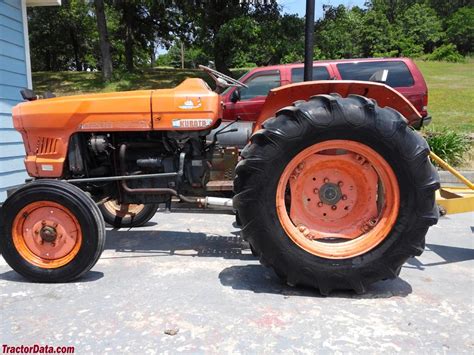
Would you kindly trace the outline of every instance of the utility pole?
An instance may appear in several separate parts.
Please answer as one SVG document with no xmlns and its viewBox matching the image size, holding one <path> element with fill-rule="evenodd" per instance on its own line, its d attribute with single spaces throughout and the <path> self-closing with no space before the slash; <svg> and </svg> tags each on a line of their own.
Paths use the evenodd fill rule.
<svg viewBox="0 0 474 355">
<path fill-rule="evenodd" d="M 304 81 L 311 81 L 313 76 L 313 58 L 314 36 L 314 24 L 315 4 L 315 0 L 306 0 L 305 33 L 305 48 L 304 71 Z"/>
<path fill-rule="evenodd" d="M 184 69 L 184 44 L 182 40 L 181 43 L 181 69 Z"/>
</svg>

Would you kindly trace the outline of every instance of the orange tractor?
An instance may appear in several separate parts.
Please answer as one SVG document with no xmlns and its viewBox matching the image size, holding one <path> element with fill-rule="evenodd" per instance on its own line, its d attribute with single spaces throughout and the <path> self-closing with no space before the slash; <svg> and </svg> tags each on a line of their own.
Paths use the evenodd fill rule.
<svg viewBox="0 0 474 355">
<path fill-rule="evenodd" d="M 439 188 L 438 174 L 430 162 L 428 144 L 411 126 L 420 126 L 421 115 L 402 95 L 384 84 L 375 82 L 335 81 L 306 82 L 284 86 L 271 91 L 256 123 L 221 122 L 223 107 L 219 97 L 202 79 L 190 78 L 173 89 L 137 91 L 39 99 L 27 92 L 23 94 L 29 101 L 20 104 L 13 109 L 14 126 L 22 135 L 26 151 L 25 165 L 32 180 L 7 198 L 2 209 L 1 253 L 11 267 L 30 280 L 42 282 L 65 282 L 79 277 L 92 268 L 99 258 L 104 247 L 105 233 L 103 213 L 111 224 L 130 226 L 144 224 L 153 214 L 158 203 L 170 203 L 172 198 L 204 207 L 234 207 L 243 235 L 262 264 L 270 266 L 288 284 L 316 287 L 325 295 L 335 289 L 352 289 L 361 294 L 371 282 L 397 277 L 405 260 L 423 253 L 427 229 L 439 220 L 434 191 Z M 207 67 L 202 67 L 215 79 L 218 88 L 233 86 L 244 87 L 243 83 Z"/>
</svg>

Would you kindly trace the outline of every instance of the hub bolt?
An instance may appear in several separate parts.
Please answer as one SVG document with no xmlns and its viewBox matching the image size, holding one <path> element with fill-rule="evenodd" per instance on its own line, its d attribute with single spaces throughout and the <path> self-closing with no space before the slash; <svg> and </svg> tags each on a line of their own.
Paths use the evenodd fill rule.
<svg viewBox="0 0 474 355">
<path fill-rule="evenodd" d="M 347 196 L 346 195 L 342 195 L 342 200 L 347 200 Z"/>
<path fill-rule="evenodd" d="M 328 178 L 324 178 L 323 182 L 324 180 L 324 183 L 328 183 L 329 181 L 329 179 Z"/>
<path fill-rule="evenodd" d="M 323 205 L 323 204 L 321 201 L 317 203 L 318 208 L 319 207 L 322 207 Z"/>
<path fill-rule="evenodd" d="M 317 188 L 316 188 L 312 191 L 316 194 L 320 193 L 319 192 L 319 189 Z"/>
<path fill-rule="evenodd" d="M 339 181 L 338 184 L 339 187 L 342 187 L 343 186 L 343 182 L 341 181 Z"/>
<path fill-rule="evenodd" d="M 337 206 L 336 205 L 332 205 L 331 208 L 332 210 L 336 210 L 337 208 Z"/>
</svg>

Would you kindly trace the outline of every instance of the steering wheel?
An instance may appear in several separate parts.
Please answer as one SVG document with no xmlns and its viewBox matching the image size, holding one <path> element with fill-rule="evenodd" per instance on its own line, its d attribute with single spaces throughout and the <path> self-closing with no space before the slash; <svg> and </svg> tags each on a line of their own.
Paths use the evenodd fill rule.
<svg viewBox="0 0 474 355">
<path fill-rule="evenodd" d="M 199 68 L 203 70 L 209 74 L 214 80 L 215 81 L 217 86 L 222 88 L 233 87 L 241 87 L 248 88 L 248 86 L 238 80 L 232 78 L 216 70 L 206 66 L 200 65 L 199 64 Z"/>
</svg>

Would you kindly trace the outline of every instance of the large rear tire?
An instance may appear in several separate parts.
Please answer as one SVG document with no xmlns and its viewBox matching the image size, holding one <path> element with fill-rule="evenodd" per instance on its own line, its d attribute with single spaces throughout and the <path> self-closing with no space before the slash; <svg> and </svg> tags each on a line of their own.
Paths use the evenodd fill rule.
<svg viewBox="0 0 474 355">
<path fill-rule="evenodd" d="M 80 189 L 70 184 L 55 180 L 41 180 L 28 184 L 18 190 L 6 200 L 2 208 L 2 219 L 0 245 L 0 251 L 8 264 L 17 272 L 33 282 L 66 282 L 80 277 L 92 268 L 98 260 L 104 248 L 105 242 L 105 224 L 97 206 L 91 198 Z"/>
<path fill-rule="evenodd" d="M 429 149 L 424 139 L 409 127 L 403 117 L 392 108 L 379 108 L 374 101 L 361 96 L 351 95 L 345 99 L 335 95 L 317 95 L 306 102 L 300 101 L 279 111 L 275 117 L 266 121 L 262 129 L 254 134 L 242 153 L 242 159 L 236 167 L 234 206 L 242 222 L 242 234 L 259 256 L 262 264 L 273 267 L 276 273 L 290 285 L 304 285 L 318 288 L 324 296 L 337 289 L 352 289 L 359 293 L 365 292 L 367 286 L 375 281 L 397 277 L 404 262 L 410 257 L 419 255 L 424 251 L 426 230 L 438 221 L 438 210 L 435 203 L 435 190 L 439 188 L 439 178 L 428 157 Z"/>
</svg>

